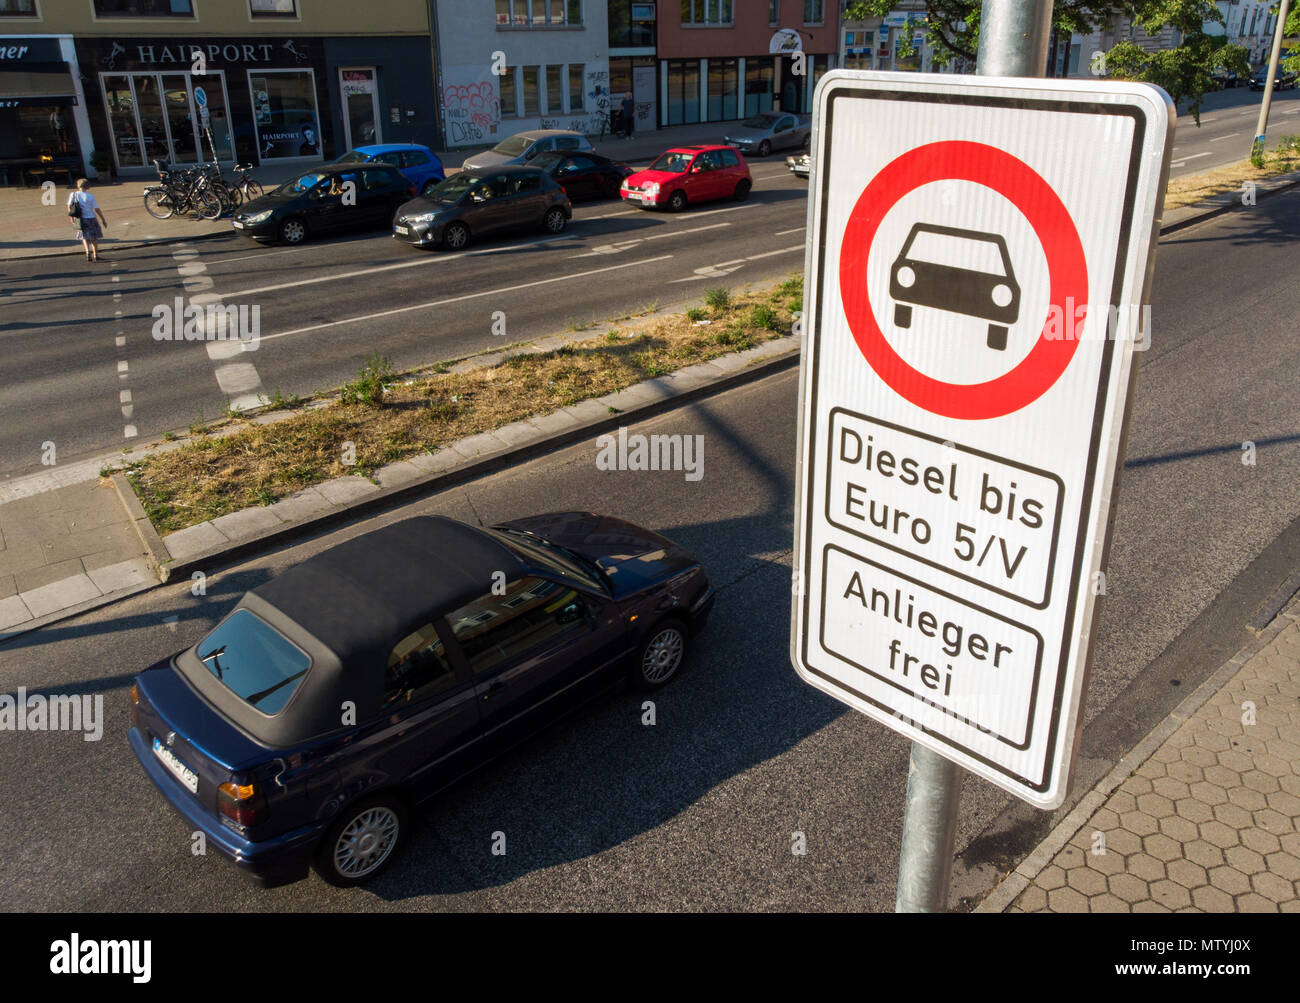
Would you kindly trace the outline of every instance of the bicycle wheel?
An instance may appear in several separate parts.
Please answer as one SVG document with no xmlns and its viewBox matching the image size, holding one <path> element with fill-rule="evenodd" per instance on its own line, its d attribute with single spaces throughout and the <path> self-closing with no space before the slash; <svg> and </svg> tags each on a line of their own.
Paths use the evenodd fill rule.
<svg viewBox="0 0 1300 1003">
<path fill-rule="evenodd" d="M 243 198 L 248 201 L 264 196 L 264 188 L 256 181 L 248 178 L 243 185 Z"/>
<path fill-rule="evenodd" d="M 230 202 L 232 211 L 239 208 L 243 200 L 242 192 L 238 186 L 225 182 L 224 179 L 220 182 L 221 188 L 225 191 Z"/>
<path fill-rule="evenodd" d="M 148 213 L 155 218 L 162 220 L 170 218 L 174 212 L 174 205 L 169 191 L 164 188 L 150 188 L 144 192 L 144 205 Z"/>
<path fill-rule="evenodd" d="M 203 189 L 192 192 L 190 196 L 190 210 L 200 218 L 207 220 L 216 220 L 222 215 L 222 205 L 219 199 L 209 190 Z"/>
<path fill-rule="evenodd" d="M 231 213 L 235 207 L 235 203 L 232 194 L 228 188 L 223 184 L 216 182 L 209 181 L 205 187 L 209 191 L 217 198 L 220 204 L 222 214 Z"/>
</svg>

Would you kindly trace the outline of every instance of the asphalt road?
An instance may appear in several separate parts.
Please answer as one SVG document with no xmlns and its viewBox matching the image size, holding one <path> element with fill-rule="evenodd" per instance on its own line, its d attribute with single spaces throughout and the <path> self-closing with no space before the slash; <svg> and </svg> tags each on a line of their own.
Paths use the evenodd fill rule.
<svg viewBox="0 0 1300 1003">
<path fill-rule="evenodd" d="M 583 443 L 210 576 L 206 598 L 169 586 L 18 638 L 0 649 L 0 690 L 103 694 L 108 722 L 100 743 L 65 733 L 0 733 L 0 894 L 0 910 L 520 910 L 589 909 L 884 910 L 892 907 L 907 766 L 907 743 L 800 682 L 786 659 L 797 375 L 788 372 L 657 417 L 640 431 L 705 435 L 705 476 L 692 484 L 680 474 L 596 471 L 594 443 Z M 194 857 L 188 832 L 144 778 L 126 743 L 126 688 L 136 670 L 199 638 L 245 590 L 326 546 L 407 514 L 438 513 L 485 522 L 562 508 L 594 508 L 629 518 L 673 536 L 701 556 L 719 589 L 718 607 L 685 675 L 656 695 L 657 725 L 641 725 L 641 695 L 619 691 L 511 753 L 420 811 L 421 827 L 395 870 L 367 889 L 341 892 L 316 879 L 264 893 L 246 886 L 216 856 Z M 1243 579 L 1265 596 L 1298 562 L 1300 431 L 1295 404 L 1300 357 L 1293 279 L 1300 260 L 1300 192 L 1181 231 L 1160 243 L 1153 311 L 1153 343 L 1140 372 L 1086 713 L 1085 750 L 1092 766 L 1127 752 L 1105 725 L 1117 713 L 1150 728 L 1176 699 L 1224 660 L 1211 645 L 1186 657 L 1175 681 L 1154 672 L 1191 623 L 1200 624 Z M 987 845 L 1014 846 L 1028 824 L 1004 831 L 1010 799 L 971 778 L 963 791 L 957 849 L 977 864 Z M 1257 600 L 1248 596 L 1210 625 L 1213 639 L 1234 645 Z M 489 842 L 496 831 L 506 833 L 506 856 L 492 856 Z M 795 831 L 806 834 L 807 855 L 790 852 Z M 1259 576 L 1260 558 L 1272 555 L 1276 574 Z M 1253 466 L 1241 462 L 1246 440 L 1257 447 Z M 1149 695 L 1138 703 L 1130 695 L 1145 681 Z"/>
<path fill-rule="evenodd" d="M 1175 178 L 1200 173 L 1242 160 L 1249 156 L 1263 95 L 1243 86 L 1208 94 L 1203 101 L 1199 127 L 1190 114 L 1179 115 L 1171 166 L 1171 177 Z M 1266 143 L 1271 148 L 1283 135 L 1300 133 L 1300 88 L 1273 92 Z"/>
<path fill-rule="evenodd" d="M 236 236 L 192 242 L 196 257 L 178 259 L 169 245 L 114 253 L 112 262 L 93 266 L 76 257 L 14 262 L 0 269 L 0 350 L 4 359 L 0 409 L 0 479 L 40 470 L 42 442 L 55 441 L 60 464 L 126 447 L 219 415 L 243 395 L 310 394 L 352 378 L 375 350 L 402 370 L 617 318 L 647 306 L 668 307 L 700 302 L 705 287 L 768 282 L 802 269 L 807 182 L 790 176 L 780 156 L 754 165 L 755 190 L 749 201 L 702 204 L 679 214 L 650 213 L 615 202 L 579 203 L 568 231 L 558 239 L 531 232 L 488 240 L 461 254 L 413 249 L 384 232 L 331 237 L 293 249 L 266 247 Z M 203 343 L 153 340 L 154 309 L 186 294 L 185 279 L 197 279 L 227 304 L 259 308 L 259 350 L 215 361 Z M 254 367 L 252 391 L 240 371 L 235 382 L 217 370 L 231 362 Z M 132 412 L 128 423 L 120 411 L 122 391 L 130 391 Z M 504 314 L 504 336 L 494 320 Z"/>
</svg>

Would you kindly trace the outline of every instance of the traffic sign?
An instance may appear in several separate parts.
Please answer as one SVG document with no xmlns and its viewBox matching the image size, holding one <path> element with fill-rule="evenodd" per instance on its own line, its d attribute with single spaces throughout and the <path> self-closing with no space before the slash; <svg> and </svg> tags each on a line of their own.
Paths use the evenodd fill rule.
<svg viewBox="0 0 1300 1003">
<path fill-rule="evenodd" d="M 804 680 L 1040 808 L 1058 807 L 1066 795 L 1076 750 L 1097 597 L 1106 593 L 1104 558 L 1137 354 L 1149 344 L 1148 284 L 1173 135 L 1173 107 L 1164 91 L 1146 84 L 836 70 L 819 80 L 815 105 L 805 293 L 791 659 Z"/>
<path fill-rule="evenodd" d="M 197 106 L 202 109 L 207 107 L 207 97 L 204 88 L 195 86 L 194 91 L 194 99 Z"/>
</svg>

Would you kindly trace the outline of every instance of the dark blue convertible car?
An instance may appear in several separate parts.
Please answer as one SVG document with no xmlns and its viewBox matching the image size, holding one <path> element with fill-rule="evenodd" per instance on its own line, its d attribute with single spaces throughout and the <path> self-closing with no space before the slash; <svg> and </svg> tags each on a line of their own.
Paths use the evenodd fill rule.
<svg viewBox="0 0 1300 1003">
<path fill-rule="evenodd" d="M 588 513 L 557 513 L 484 529 L 433 516 L 408 519 L 340 544 L 249 592 L 203 640 L 142 672 L 132 685 L 130 744 L 143 767 L 177 812 L 246 875 L 267 886 L 301 879 L 312 865 L 329 882 L 350 886 L 371 879 L 390 863 L 408 831 L 409 808 L 625 677 L 645 688 L 659 687 L 678 674 L 691 636 L 706 622 L 715 593 L 699 561 L 669 539 L 615 518 Z"/>
</svg>

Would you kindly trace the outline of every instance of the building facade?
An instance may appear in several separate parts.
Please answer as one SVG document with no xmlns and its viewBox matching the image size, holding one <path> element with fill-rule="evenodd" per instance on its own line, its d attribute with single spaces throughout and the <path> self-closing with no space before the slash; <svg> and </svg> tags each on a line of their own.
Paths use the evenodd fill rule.
<svg viewBox="0 0 1300 1003">
<path fill-rule="evenodd" d="M 439 56 L 437 86 L 448 148 L 489 145 L 526 129 L 557 128 L 599 134 L 601 121 L 611 107 L 606 0 L 432 0 Z"/>
<path fill-rule="evenodd" d="M 924 35 L 925 7 L 923 3 L 903 2 L 886 16 L 857 21 L 844 21 L 842 28 L 842 65 L 847 68 L 885 71 L 974 73 L 974 61 L 954 55 L 945 66 L 936 61 L 934 48 Z M 899 52 L 900 40 L 911 38 L 910 50 L 905 54 Z"/>
<path fill-rule="evenodd" d="M 433 94 L 432 39 L 427 5 L 407 0 L 370 0 L 368 17 L 360 20 L 353 0 L 0 0 L 0 32 L 20 21 L 29 35 L 72 47 L 67 70 L 75 85 L 62 114 L 64 124 L 75 124 L 77 150 L 89 175 L 92 149 L 106 154 L 113 170 L 124 176 L 151 174 L 153 159 L 183 164 L 211 160 L 269 165 L 330 160 L 350 147 L 375 142 L 417 142 L 441 147 L 440 119 Z M 48 134 L 23 148 L 51 141 Z"/>
</svg>

